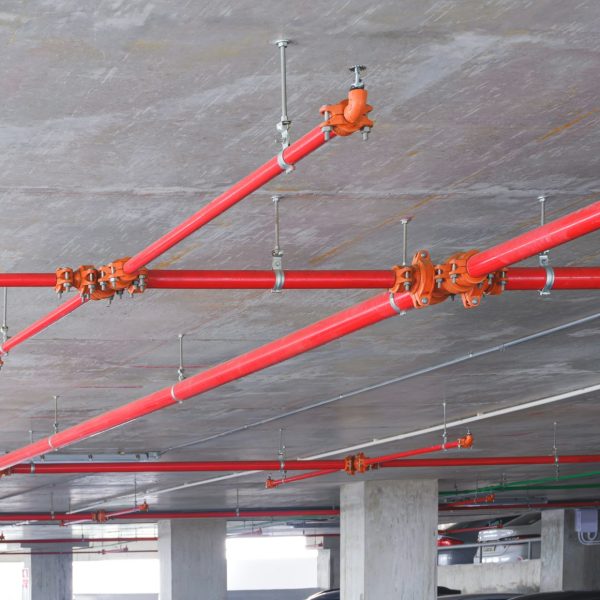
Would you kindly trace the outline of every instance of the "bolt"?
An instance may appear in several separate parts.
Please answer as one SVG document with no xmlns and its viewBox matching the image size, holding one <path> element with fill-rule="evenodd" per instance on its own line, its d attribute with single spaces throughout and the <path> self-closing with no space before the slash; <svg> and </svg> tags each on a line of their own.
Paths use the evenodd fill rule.
<svg viewBox="0 0 600 600">
<path fill-rule="evenodd" d="M 410 282 L 406 281 L 405 283 L 404 281 L 404 287 L 405 291 L 409 291 L 411 286 Z"/>
<path fill-rule="evenodd" d="M 441 288 L 443 281 L 443 279 L 439 278 L 437 279 L 436 280 L 437 288 Z"/>
<path fill-rule="evenodd" d="M 361 73 L 366 71 L 366 66 L 362 65 L 355 65 L 351 67 L 350 66 L 349 70 L 354 73 L 354 78 L 355 76 L 354 82 L 351 87 L 351 89 L 360 89 L 364 88 L 364 83 L 361 78 Z"/>
<path fill-rule="evenodd" d="M 371 130 L 372 129 L 368 126 L 366 126 L 361 129 L 362 133 L 362 137 L 363 141 L 367 141 Z"/>
<path fill-rule="evenodd" d="M 63 287 L 65 291 L 69 291 L 71 287 L 71 284 L 69 282 L 65 282 L 63 285 Z"/>
<path fill-rule="evenodd" d="M 472 304 L 476 306 L 478 304 L 478 300 L 477 298 L 473 298 L 472 300 Z"/>
<path fill-rule="evenodd" d="M 427 305 L 429 301 L 428 298 L 425 297 L 424 299 L 423 297 L 421 301 L 423 305 Z"/>
<path fill-rule="evenodd" d="M 100 283 L 100 287 L 103 292 L 106 288 L 107 287 L 106 282 L 102 281 Z"/>
<path fill-rule="evenodd" d="M 452 283 L 456 283 L 457 281 L 457 275 L 451 275 L 451 279 Z"/>
<path fill-rule="evenodd" d="M 420 254 L 421 258 L 425 258 L 427 257 L 427 253 L 426 251 L 422 251 Z"/>
</svg>

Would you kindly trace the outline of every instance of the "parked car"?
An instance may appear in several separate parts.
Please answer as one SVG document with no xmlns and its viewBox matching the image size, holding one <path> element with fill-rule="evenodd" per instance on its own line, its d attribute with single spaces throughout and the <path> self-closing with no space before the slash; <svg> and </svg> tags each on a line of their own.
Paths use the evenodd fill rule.
<svg viewBox="0 0 600 600">
<path fill-rule="evenodd" d="M 514 515 L 505 517 L 499 517 L 454 523 L 449 526 L 446 533 L 441 525 L 440 533 L 443 535 L 438 536 L 438 565 L 442 566 L 460 564 L 472 564 L 478 548 L 473 547 L 461 548 L 460 545 L 465 545 L 476 544 L 478 540 L 478 532 L 485 528 L 501 526 L 506 522 L 514 518 Z"/>
<path fill-rule="evenodd" d="M 312 595 L 305 600 L 340 600 L 340 589 L 330 589 L 332 590 L 322 591 Z M 442 586 L 438 586 L 437 591 L 438 597 L 450 596 L 451 595 L 460 594 L 460 590 L 455 590 Z"/>
<path fill-rule="evenodd" d="M 532 558 L 540 558 L 541 552 L 541 543 L 539 539 L 533 542 L 527 541 L 541 537 L 541 514 L 532 512 L 512 519 L 500 527 L 480 531 L 478 535 L 478 542 L 500 542 L 496 544 L 484 546 L 475 553 L 473 563 L 498 563 L 515 562 Z M 523 543 L 502 544 L 502 542 L 515 542 L 523 540 Z"/>
<path fill-rule="evenodd" d="M 600 591 L 564 591 L 562 592 L 550 592 L 529 594 L 516 597 L 518 600 L 600 600 Z"/>
</svg>

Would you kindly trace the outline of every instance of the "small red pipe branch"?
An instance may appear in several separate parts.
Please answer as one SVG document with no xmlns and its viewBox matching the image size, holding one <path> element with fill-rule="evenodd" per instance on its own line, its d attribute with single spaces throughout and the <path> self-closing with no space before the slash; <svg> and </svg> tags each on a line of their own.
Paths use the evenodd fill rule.
<svg viewBox="0 0 600 600">
<path fill-rule="evenodd" d="M 71 298 L 49 313 L 45 316 L 38 320 L 28 327 L 17 334 L 9 338 L 0 348 L 0 357 L 8 352 L 18 345 L 34 336 L 65 316 L 69 314 L 75 310 L 85 302 L 79 295 Z"/>
<path fill-rule="evenodd" d="M 291 483 L 312 478 L 328 475 L 340 472 L 340 469 L 329 469 L 325 470 L 321 470 L 313 471 L 289 477 L 283 477 L 279 479 L 273 479 L 270 477 L 266 479 L 265 486 L 268 489 L 272 489 L 284 484 Z"/>
<path fill-rule="evenodd" d="M 91 517 L 81 517 L 77 520 L 71 521 L 65 521 L 62 523 L 72 525 L 81 523 L 92 522 L 100 523 L 101 524 L 111 520 L 128 516 L 142 512 L 148 512 L 149 508 L 148 503 L 144 502 L 141 505 L 118 511 L 108 512 L 102 510 L 91 514 Z"/>
<path fill-rule="evenodd" d="M 414 307 L 410 294 L 406 293 L 393 294 L 383 293 L 290 334 L 188 378 L 173 385 L 136 400 L 6 454 L 0 456 L 0 471 L 5 470 L 19 463 L 31 460 L 41 455 L 64 447 L 129 422 L 140 417 L 173 405 L 284 361 L 386 319 Z"/>
<path fill-rule="evenodd" d="M 467 263 L 467 272 L 472 277 L 480 277 L 499 270 L 503 268 L 592 232 L 600 228 L 600 202 L 596 202 L 577 211 L 568 214 L 547 224 L 537 228 L 478 253 L 471 257 Z"/>
<path fill-rule="evenodd" d="M 493 503 L 495 499 L 495 494 L 488 494 L 488 495 L 462 500 L 461 500 L 443 504 L 445 508 L 450 508 L 462 506 L 478 505 L 485 504 Z"/>
<path fill-rule="evenodd" d="M 207 204 L 192 216 L 125 262 L 124 269 L 126 273 L 134 273 L 230 208 L 287 170 L 280 165 L 277 157 L 274 157 Z M 319 125 L 284 150 L 282 156 L 286 164 L 293 165 L 316 150 L 327 142 L 320 125 Z M 332 131 L 331 138 L 336 137 Z"/>
<path fill-rule="evenodd" d="M 439 504 L 439 512 L 472 511 L 488 511 L 507 510 L 512 511 L 538 509 L 577 508 L 592 507 L 596 507 L 600 508 L 600 501 L 596 500 L 590 500 L 574 501 L 569 500 L 567 501 L 541 503 L 526 503 L 504 504 L 477 505 L 473 506 L 457 506 L 445 504 Z"/>
</svg>

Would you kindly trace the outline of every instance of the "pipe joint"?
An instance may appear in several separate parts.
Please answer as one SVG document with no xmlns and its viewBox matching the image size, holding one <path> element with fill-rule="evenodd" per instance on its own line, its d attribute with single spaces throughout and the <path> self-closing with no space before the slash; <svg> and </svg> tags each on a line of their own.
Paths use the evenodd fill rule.
<svg viewBox="0 0 600 600">
<path fill-rule="evenodd" d="M 478 253 L 477 249 L 455 254 L 440 264 L 433 264 L 428 251 L 420 249 L 413 257 L 412 266 L 394 266 L 395 282 L 390 291 L 395 292 L 402 290 L 410 292 L 415 308 L 421 308 L 442 302 L 449 297 L 460 295 L 464 308 L 474 308 L 480 305 L 483 295 L 498 295 L 505 289 L 507 278 L 506 269 L 478 277 L 471 276 L 467 269 L 467 264 L 470 258 Z"/>
<path fill-rule="evenodd" d="M 127 290 L 131 296 L 144 292 L 147 286 L 148 269 L 142 268 L 132 273 L 125 273 L 124 266 L 129 259 L 127 256 L 102 266 L 98 269 L 91 265 L 83 265 L 76 269 L 61 267 L 56 270 L 56 276 L 55 291 L 59 296 L 73 289 L 77 289 L 84 300 L 95 300 L 112 299 L 116 293 L 119 297 Z"/>
<path fill-rule="evenodd" d="M 357 131 L 363 131 L 363 133 L 368 135 L 375 123 L 366 115 L 371 112 L 373 107 L 367 104 L 367 91 L 363 88 L 352 88 L 348 94 L 348 98 L 343 100 L 337 104 L 327 105 L 323 105 L 320 109 L 320 113 L 325 117 L 321 127 L 326 136 L 331 131 L 340 136 L 347 136 Z M 362 136 L 366 139 L 366 135 Z"/>
</svg>

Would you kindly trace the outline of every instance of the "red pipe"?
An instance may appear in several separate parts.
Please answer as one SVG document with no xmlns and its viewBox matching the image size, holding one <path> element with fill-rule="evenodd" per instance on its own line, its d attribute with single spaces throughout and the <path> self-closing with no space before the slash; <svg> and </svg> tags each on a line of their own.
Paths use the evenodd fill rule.
<svg viewBox="0 0 600 600">
<path fill-rule="evenodd" d="M 54 538 L 32 539 L 0 539 L 0 544 L 72 544 L 81 542 L 92 543 L 114 543 L 137 542 L 148 542 L 157 541 L 159 537 L 78 537 L 76 538 L 70 537 L 68 538 Z"/>
<path fill-rule="evenodd" d="M 461 458 L 422 459 L 402 460 L 397 460 L 381 463 L 379 467 L 388 468 L 397 468 L 414 467 L 418 468 L 439 467 L 495 466 L 518 465 L 532 465 L 555 464 L 555 460 L 554 456 L 515 456 L 513 457 L 483 457 Z M 593 454 L 589 455 L 559 455 L 559 464 L 569 464 L 600 463 L 600 454 Z"/>
<path fill-rule="evenodd" d="M 600 228 L 600 202 L 596 202 L 572 213 L 568 214 L 545 225 L 532 230 L 474 255 L 467 261 L 467 273 L 473 277 L 480 277 L 508 266 L 539 253 L 550 249 L 592 232 Z"/>
<path fill-rule="evenodd" d="M 266 482 L 265 487 L 269 489 L 275 488 L 281 485 L 294 482 L 303 480 L 332 474 L 340 472 L 340 469 L 329 469 L 323 470 L 311 471 L 303 474 L 277 479 L 268 478 Z"/>
<path fill-rule="evenodd" d="M 56 283 L 56 275 L 53 273 L 16 273 L 12 274 L 4 273 L 0 273 L 0 287 L 54 287 Z"/>
<path fill-rule="evenodd" d="M 275 273 L 271 270 L 150 270 L 148 276 L 148 288 L 163 289 L 272 289 L 275 284 Z M 284 289 L 389 289 L 395 284 L 395 273 L 389 270 L 325 270 L 321 271 L 301 270 L 284 271 Z M 600 267 L 553 267 L 555 278 L 552 290 L 593 289 L 600 289 Z M 507 273 L 506 291 L 541 290 L 546 284 L 546 271 L 541 267 L 510 268 Z M 50 273 L 26 274 L 0 274 L 0 287 L 54 287 L 56 280 L 55 275 Z"/>
<path fill-rule="evenodd" d="M 551 290 L 596 289 L 600 289 L 600 267 L 553 267 L 554 273 L 554 282 Z M 546 284 L 546 272 L 544 268 L 519 268 L 511 267 L 507 273 L 507 277 L 506 290 L 538 290 L 543 289 Z"/>
<path fill-rule="evenodd" d="M 9 338 L 0 348 L 0 356 L 7 353 L 18 345 L 42 331 L 54 323 L 75 310 L 85 302 L 80 295 L 76 295 L 19 333 Z"/>
<path fill-rule="evenodd" d="M 279 175 L 285 170 L 280 166 L 276 156 L 210 202 L 182 223 L 128 260 L 124 266 L 124 271 L 131 274 L 143 267 L 200 228 Z M 327 142 L 320 126 L 319 125 L 284 150 L 282 159 L 292 166 Z M 331 138 L 335 137 L 332 132 Z"/>
<path fill-rule="evenodd" d="M 210 271 L 186 270 L 150 270 L 148 277 L 148 287 L 164 289 L 272 289 L 275 285 L 275 273 L 271 270 L 214 270 Z M 396 274 L 390 269 L 373 271 L 350 270 L 334 271 L 284 271 L 284 280 L 283 289 L 384 289 L 391 288 L 394 284 Z"/>
<path fill-rule="evenodd" d="M 417 449 L 370 458 L 364 458 L 363 462 L 365 466 L 368 466 L 385 463 L 406 457 L 430 453 L 438 452 L 451 449 L 470 446 L 473 441 L 469 442 L 468 446 L 465 446 L 464 438 L 456 441 Z"/>
<path fill-rule="evenodd" d="M 116 549 L 86 550 L 64 551 L 41 551 L 19 552 L 12 551 L 8 552 L 0 552 L 0 555 L 17 556 L 21 555 L 25 556 L 38 555 L 67 555 L 92 554 L 100 555 L 125 553 L 129 554 L 148 553 L 157 553 L 159 550 L 129 550 L 127 547 L 122 549 Z"/>
<path fill-rule="evenodd" d="M 61 474 L 114 473 L 203 472 L 252 471 L 272 471 L 281 469 L 281 462 L 277 460 L 258 460 L 254 461 L 242 460 L 240 461 L 193 461 L 149 462 L 112 462 L 64 463 L 26 463 L 16 465 L 7 471 L 6 474 Z M 331 460 L 306 461 L 296 460 L 286 460 L 283 467 L 287 471 L 304 471 L 314 469 L 325 469 L 340 470 L 344 468 L 344 460 L 339 459 Z"/>
<path fill-rule="evenodd" d="M 409 310 L 414 306 L 409 293 L 393 294 L 384 293 L 267 344 L 149 395 L 97 416 L 21 448 L 0 456 L 0 471 L 5 470 L 19 463 L 31 460 L 45 453 L 67 446 L 126 423 L 139 417 L 167 407 L 284 361 L 334 340 L 396 315 L 398 310 Z"/>
<path fill-rule="evenodd" d="M 440 504 L 439 509 L 440 512 L 448 511 L 452 512 L 457 511 L 467 511 L 478 510 L 476 511 L 507 510 L 513 511 L 520 510 L 543 509 L 572 508 L 593 507 L 600 507 L 600 501 L 594 500 L 584 500 L 582 501 L 566 501 L 558 502 L 536 503 L 502 504 L 497 505 L 493 504 L 485 506 L 480 505 L 472 506 L 456 506 Z"/>
<path fill-rule="evenodd" d="M 192 511 L 170 512 L 165 511 L 145 512 L 139 512 L 120 517 L 115 517 L 116 520 L 147 520 L 151 521 L 179 519 L 224 518 L 240 518 L 244 519 L 253 518 L 287 518 L 317 516 L 339 516 L 339 509 L 328 509 L 284 509 L 209 511 Z M 95 513 L 0 513 L 0 522 L 31 522 L 36 521 L 43 522 L 72 523 L 84 519 L 93 520 Z"/>
</svg>

